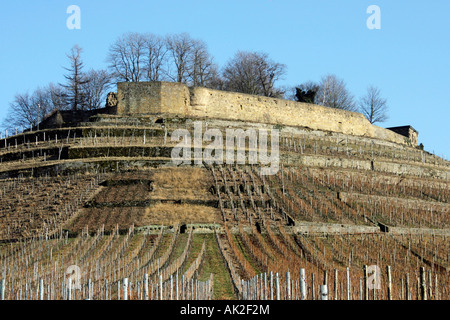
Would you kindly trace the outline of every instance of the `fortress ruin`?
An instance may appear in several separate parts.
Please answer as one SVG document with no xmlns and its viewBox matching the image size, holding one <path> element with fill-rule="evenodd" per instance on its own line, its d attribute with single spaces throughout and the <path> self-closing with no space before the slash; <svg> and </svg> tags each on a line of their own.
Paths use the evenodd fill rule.
<svg viewBox="0 0 450 320">
<path fill-rule="evenodd" d="M 123 116 L 135 116 L 156 115 L 184 118 L 215 119 L 265 124 L 281 127 L 300 127 L 309 129 L 383 140 L 399 144 L 415 147 L 418 143 L 418 131 L 408 125 L 388 128 L 383 128 L 372 124 L 360 113 L 327 107 L 318 105 L 268 97 L 196 87 L 189 87 L 183 83 L 163 82 L 122 82 L 117 84 L 117 93 L 109 93 L 105 108 L 87 111 L 65 111 L 55 110 L 40 124 L 40 128 L 68 127 L 80 122 L 89 121 L 90 117 L 100 114 L 109 114 Z"/>
<path fill-rule="evenodd" d="M 303 103 L 280 99 L 233 92 L 222 91 L 198 87 L 189 87 L 184 84 L 167 82 L 123 82 L 117 84 L 117 114 L 121 115 L 134 114 L 163 114 L 181 117 L 208 118 L 270 124 L 280 126 L 306 127 L 314 130 L 329 131 L 345 134 L 386 140 L 391 142 L 416 146 L 418 134 L 417 130 L 396 130 L 397 127 L 386 129 L 373 125 L 360 113 L 326 107 L 318 105 Z"/>
</svg>

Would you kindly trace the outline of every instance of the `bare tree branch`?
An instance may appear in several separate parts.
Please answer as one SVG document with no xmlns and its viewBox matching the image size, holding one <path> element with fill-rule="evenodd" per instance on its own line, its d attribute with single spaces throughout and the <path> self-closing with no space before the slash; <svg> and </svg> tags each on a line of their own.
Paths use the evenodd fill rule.
<svg viewBox="0 0 450 320">
<path fill-rule="evenodd" d="M 104 70 L 96 70 L 92 69 L 84 75 L 87 80 L 88 80 L 82 87 L 83 94 L 85 98 L 85 104 L 87 110 L 91 110 L 100 108 L 104 105 L 108 91 L 112 84 L 111 79 L 111 75 Z"/>
<path fill-rule="evenodd" d="M 145 54 L 148 49 L 148 44 L 144 35 L 137 33 L 126 33 L 118 38 L 110 47 L 107 60 L 115 78 L 119 82 L 123 81 L 128 82 L 138 82 L 142 80 L 145 75 Z"/>
<path fill-rule="evenodd" d="M 207 49 L 207 45 L 203 41 L 197 40 L 192 40 L 192 47 L 190 56 L 189 71 L 189 79 L 191 85 L 196 86 L 209 87 L 212 81 L 216 80 L 215 78 L 218 76 L 217 67 L 214 63 L 212 57 L 209 53 Z"/>
<path fill-rule="evenodd" d="M 31 126 L 35 126 L 45 118 L 45 116 L 55 109 L 64 108 L 64 101 L 60 103 L 58 94 L 63 91 L 63 89 L 52 84 L 42 88 L 38 87 L 31 95 L 28 93 L 16 94 L 13 101 L 10 105 L 8 113 L 1 126 L 8 129 L 20 128 L 22 127 L 25 129 Z"/>
<path fill-rule="evenodd" d="M 164 39 L 158 36 L 149 33 L 144 35 L 145 42 L 144 49 L 144 59 L 145 81 L 161 81 L 164 77 L 167 72 L 164 68 L 166 67 L 167 54 L 167 50 Z"/>
<path fill-rule="evenodd" d="M 175 67 L 175 74 L 169 74 L 170 78 L 175 82 L 184 83 L 188 82 L 189 74 L 189 64 L 191 63 L 191 59 L 192 49 L 194 45 L 193 39 L 186 33 L 181 33 L 183 34 L 169 35 L 166 39 L 166 44 L 169 52 L 171 56 L 171 61 Z"/>
<path fill-rule="evenodd" d="M 380 89 L 374 86 L 369 86 L 367 89 L 367 93 L 362 97 L 360 98 L 359 103 L 360 112 L 366 117 L 369 122 L 373 124 L 379 122 L 384 122 L 388 119 L 387 112 L 388 111 L 387 100 L 381 97 Z"/>
<path fill-rule="evenodd" d="M 350 92 L 346 88 L 345 82 L 334 75 L 327 75 L 321 79 L 318 92 L 315 99 L 315 103 L 329 107 L 351 111 L 357 111 L 357 108 L 355 104 L 354 99 Z"/>
<path fill-rule="evenodd" d="M 275 84 L 286 72 L 286 66 L 283 64 L 277 63 L 269 59 L 268 55 L 264 53 L 252 52 L 246 52 L 238 51 L 233 58 L 229 60 L 223 71 L 223 76 L 225 79 L 225 88 L 228 90 L 250 94 L 261 95 L 271 97 L 281 97 L 283 94 L 280 89 L 275 88 Z"/>
<path fill-rule="evenodd" d="M 88 80 L 85 78 L 82 70 L 84 66 L 81 57 L 82 49 L 76 44 L 71 50 L 70 54 L 67 55 L 70 61 L 71 66 L 68 68 L 63 68 L 70 72 L 64 76 L 68 82 L 62 85 L 66 90 L 66 99 L 67 103 L 71 106 L 72 110 L 76 110 L 79 108 L 83 109 L 85 106 L 85 98 L 83 94 L 82 87 Z"/>
</svg>

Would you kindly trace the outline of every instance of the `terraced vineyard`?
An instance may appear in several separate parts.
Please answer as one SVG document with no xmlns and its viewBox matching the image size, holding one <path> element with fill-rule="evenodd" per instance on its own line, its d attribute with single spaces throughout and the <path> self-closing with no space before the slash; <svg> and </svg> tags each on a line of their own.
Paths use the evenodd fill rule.
<svg viewBox="0 0 450 320">
<path fill-rule="evenodd" d="M 314 131 L 303 128 L 285 128 L 281 130 L 279 171 L 274 175 L 261 175 L 259 165 L 219 165 L 175 166 L 171 163 L 171 132 L 176 128 L 193 129 L 189 119 L 100 115 L 76 127 L 26 132 L 0 140 L 0 294 L 2 299 L 112 299 L 157 299 L 323 299 L 326 292 L 327 299 L 425 299 L 440 300 L 449 298 L 449 227 L 450 189 L 447 174 L 450 170 L 449 162 L 418 149 L 378 140 Z M 220 128 L 239 127 L 242 123 L 220 120 L 208 120 L 209 125 Z M 258 127 L 247 123 L 248 128 Z"/>
</svg>

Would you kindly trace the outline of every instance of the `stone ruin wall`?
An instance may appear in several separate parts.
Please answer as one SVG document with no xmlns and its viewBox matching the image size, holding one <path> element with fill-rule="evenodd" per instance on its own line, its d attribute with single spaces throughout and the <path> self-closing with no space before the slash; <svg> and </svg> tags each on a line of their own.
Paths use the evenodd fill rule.
<svg viewBox="0 0 450 320">
<path fill-rule="evenodd" d="M 163 82 L 123 82 L 117 84 L 117 97 L 118 101 L 117 110 L 117 114 L 156 114 L 165 113 L 183 116 L 188 115 L 189 107 L 189 90 L 187 86 L 179 83 Z"/>
<path fill-rule="evenodd" d="M 360 113 L 353 112 L 316 105 L 260 96 L 195 87 L 188 88 L 185 84 L 166 82 L 143 82 L 135 83 L 127 82 L 117 84 L 117 95 L 118 101 L 117 114 L 168 114 L 183 117 L 208 118 L 236 120 L 285 126 L 294 126 L 307 127 L 314 130 L 331 131 L 351 135 L 381 139 L 401 144 L 407 144 L 405 137 L 390 130 L 373 125 Z"/>
</svg>

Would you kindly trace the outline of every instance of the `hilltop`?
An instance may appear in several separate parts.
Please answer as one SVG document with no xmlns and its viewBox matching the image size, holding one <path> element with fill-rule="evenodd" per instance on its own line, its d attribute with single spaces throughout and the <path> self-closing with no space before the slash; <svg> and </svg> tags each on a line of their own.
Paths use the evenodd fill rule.
<svg viewBox="0 0 450 320">
<path fill-rule="evenodd" d="M 331 296 L 344 299 L 346 267 L 350 268 L 354 298 L 359 298 L 363 266 L 376 265 L 384 272 L 390 265 L 395 285 L 395 298 L 406 298 L 406 274 L 412 277 L 408 289 L 414 299 L 420 296 L 414 274 L 422 267 L 429 270 L 428 295 L 438 299 L 448 297 L 448 249 L 450 194 L 449 182 L 450 162 L 417 148 L 417 131 L 410 126 L 386 129 L 371 125 L 361 114 L 291 101 L 199 88 L 190 88 L 181 84 L 157 82 L 153 83 L 118 83 L 117 93 L 110 94 L 106 108 L 87 112 L 55 111 L 37 127 L 0 140 L 0 241 L 17 243 L 15 251 L 0 247 L 3 257 L 11 257 L 34 246 L 35 241 L 43 241 L 47 249 L 53 248 L 51 256 L 64 264 L 84 264 L 84 278 L 92 268 L 99 271 L 95 281 L 109 280 L 110 284 L 126 275 L 137 284 L 147 271 L 155 286 L 159 281 L 156 274 L 164 274 L 162 281 L 169 281 L 171 275 L 197 271 L 195 278 L 212 291 L 210 274 L 214 272 L 214 299 L 260 296 L 244 285 L 241 280 L 263 283 L 263 274 L 277 273 L 282 284 L 289 287 L 289 294 L 297 297 L 302 292 L 286 284 L 286 271 L 296 277 L 302 267 L 307 269 L 308 298 L 318 298 L 318 286 L 333 272 L 340 272 Z M 270 134 L 268 153 L 274 155 L 272 146 L 277 142 L 279 159 L 274 174 L 261 174 L 261 158 L 251 162 L 252 145 L 232 145 L 233 154 L 244 150 L 245 163 L 206 163 L 204 154 L 212 140 L 205 140 L 206 134 L 225 137 L 230 130 L 250 135 L 254 132 L 261 148 L 261 129 Z M 179 165 L 173 161 L 173 151 L 188 134 L 193 141 L 201 126 L 202 147 L 192 146 L 192 159 Z M 55 277 L 63 277 L 62 271 L 53 275 L 50 263 L 41 267 Z M 378 298 L 387 298 L 388 292 L 384 282 Z M 107 276 L 103 276 L 112 262 L 117 264 Z M 75 244 L 70 248 L 63 242 L 70 238 Z M 216 150 L 229 151 L 223 142 Z M 9 258 L 7 265 L 11 267 L 16 263 Z M 285 287 L 281 298 L 288 298 Z M 279 133 L 278 141 L 270 140 Z M 43 249 L 41 258 L 49 254 Z M 21 264 L 28 269 L 31 263 Z"/>
</svg>

